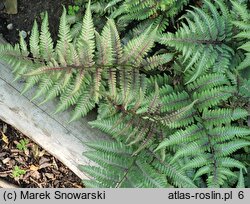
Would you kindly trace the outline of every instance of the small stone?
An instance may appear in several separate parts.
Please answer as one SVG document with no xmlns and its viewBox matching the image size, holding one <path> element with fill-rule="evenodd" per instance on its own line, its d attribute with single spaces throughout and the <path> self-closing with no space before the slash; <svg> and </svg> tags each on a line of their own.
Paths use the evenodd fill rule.
<svg viewBox="0 0 250 204">
<path fill-rule="evenodd" d="M 3 164 L 6 164 L 12 159 L 8 157 L 9 158 L 6 158 L 2 160 Z"/>
<path fill-rule="evenodd" d="M 7 29 L 10 30 L 14 29 L 13 28 L 13 24 L 11 23 L 7 25 Z"/>
<path fill-rule="evenodd" d="M 27 37 L 27 33 L 23 30 L 21 32 L 20 30 L 20 35 L 25 39 Z"/>
</svg>

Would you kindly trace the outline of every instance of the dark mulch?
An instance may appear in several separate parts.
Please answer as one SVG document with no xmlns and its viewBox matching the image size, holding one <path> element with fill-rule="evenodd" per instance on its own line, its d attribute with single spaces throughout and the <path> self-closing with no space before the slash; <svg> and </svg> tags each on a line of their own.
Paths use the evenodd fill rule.
<svg viewBox="0 0 250 204">
<path fill-rule="evenodd" d="M 73 4 L 75 0 L 18 0 L 18 13 L 15 15 L 9 15 L 0 10 L 0 33 L 2 33 L 5 39 L 9 42 L 13 44 L 19 41 L 18 33 L 23 30 L 28 33 L 32 28 L 34 20 L 35 18 L 39 22 L 41 21 L 40 14 L 45 11 L 48 11 L 50 24 L 50 30 L 52 34 L 53 39 L 56 39 L 58 29 L 59 19 L 61 15 L 62 9 L 62 5 L 68 6 Z M 13 30 L 7 30 L 7 25 L 13 23 Z"/>
<path fill-rule="evenodd" d="M 10 126 L 1 121 L 0 122 L 0 178 L 1 178 L 13 184 L 15 184 L 21 187 L 30 188 L 79 188 L 83 187 L 81 181 L 75 174 L 59 161 L 32 141 L 30 140 L 27 141 L 27 145 L 24 145 L 25 148 L 21 149 L 19 144 L 23 141 L 29 139 L 21 133 Z M 17 177 L 13 176 L 15 166 L 22 170 L 26 170 L 24 174 Z"/>
</svg>

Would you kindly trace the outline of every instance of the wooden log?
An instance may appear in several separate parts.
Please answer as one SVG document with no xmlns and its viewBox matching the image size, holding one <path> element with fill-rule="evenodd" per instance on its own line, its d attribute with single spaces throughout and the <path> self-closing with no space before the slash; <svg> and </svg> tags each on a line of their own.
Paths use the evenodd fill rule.
<svg viewBox="0 0 250 204">
<path fill-rule="evenodd" d="M 106 135 L 99 131 L 91 128 L 88 124 L 88 121 L 95 119 L 96 115 L 94 112 L 90 113 L 87 117 L 83 118 L 79 121 L 68 124 L 70 117 L 70 113 L 66 112 L 55 115 L 53 113 L 55 110 L 56 103 L 55 101 L 47 103 L 41 106 L 37 106 L 38 102 L 30 102 L 32 91 L 27 94 L 21 95 L 20 93 L 24 84 L 22 81 L 17 82 L 13 82 L 13 76 L 11 72 L 11 68 L 5 64 L 0 60 L 0 119 L 4 121 L 17 129 L 32 140 L 34 141 L 62 162 L 68 167 L 77 175 L 82 179 L 88 179 L 87 175 L 82 172 L 78 168 L 80 164 L 85 165 L 90 164 L 90 161 L 82 155 L 82 152 L 86 151 L 86 146 L 83 145 L 83 142 L 94 140 L 109 139 Z"/>
</svg>

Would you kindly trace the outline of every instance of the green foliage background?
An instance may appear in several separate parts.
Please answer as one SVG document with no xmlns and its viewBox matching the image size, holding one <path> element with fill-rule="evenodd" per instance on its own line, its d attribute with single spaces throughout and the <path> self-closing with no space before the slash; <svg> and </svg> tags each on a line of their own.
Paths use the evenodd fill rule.
<svg viewBox="0 0 250 204">
<path fill-rule="evenodd" d="M 88 187 L 231 187 L 250 187 L 250 156 L 250 130 L 249 126 L 250 100 L 250 15 L 247 1 L 226 1 L 152 0 L 104 0 L 88 2 L 82 1 L 76 4 L 82 8 L 77 14 L 68 16 L 65 7 L 61 18 L 57 43 L 53 41 L 50 36 L 47 13 L 40 27 L 35 23 L 28 43 L 20 35 L 20 44 L 13 46 L 9 45 L 0 47 L 0 57 L 12 66 L 17 80 L 21 77 L 27 79 L 23 94 L 37 84 L 39 86 L 32 100 L 43 98 L 41 104 L 58 97 L 59 103 L 56 112 L 61 112 L 73 107 L 71 122 L 85 116 L 91 110 L 98 106 L 98 118 L 90 123 L 93 128 L 97 128 L 110 135 L 112 141 L 98 141 L 85 144 L 91 149 L 83 154 L 95 162 L 96 166 L 80 166 L 82 170 L 93 179 L 83 182 Z"/>
</svg>

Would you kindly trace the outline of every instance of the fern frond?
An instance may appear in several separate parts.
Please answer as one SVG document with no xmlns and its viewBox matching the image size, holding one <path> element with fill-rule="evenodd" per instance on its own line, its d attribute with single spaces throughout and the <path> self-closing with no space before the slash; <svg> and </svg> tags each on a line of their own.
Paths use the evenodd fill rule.
<svg viewBox="0 0 250 204">
<path fill-rule="evenodd" d="M 250 98 L 250 80 L 244 80 L 243 83 L 242 87 L 241 85 L 239 92 L 240 90 L 240 94 L 246 97 Z"/>
<path fill-rule="evenodd" d="M 42 22 L 41 28 L 40 41 L 40 52 L 43 59 L 47 62 L 49 62 L 53 57 L 54 59 L 54 52 L 53 43 L 49 29 L 48 13 L 46 11 L 45 13 L 44 18 Z"/>
<path fill-rule="evenodd" d="M 221 11 L 224 11 L 225 15 L 224 16 L 220 14 L 215 5 L 214 5 L 208 1 L 204 1 L 204 7 L 207 9 L 197 8 L 193 8 L 193 11 L 188 11 L 189 15 L 184 16 L 183 19 L 185 19 L 187 23 L 182 22 L 181 27 L 175 34 L 171 33 L 164 34 L 161 38 L 160 42 L 169 46 L 174 46 L 177 50 L 181 51 L 184 58 L 184 63 L 188 63 L 184 71 L 191 70 L 190 76 L 187 80 L 187 84 L 192 82 L 196 80 L 200 76 L 205 73 L 214 66 L 216 62 L 220 62 L 225 60 L 230 59 L 232 49 L 226 44 L 227 40 L 231 37 L 231 27 L 226 21 L 226 15 L 229 15 L 227 9 L 224 5 L 217 2 L 216 3 Z M 220 67 L 220 72 L 222 72 L 229 67 L 229 63 L 225 63 L 225 67 Z M 213 14 L 213 18 L 211 17 L 211 13 Z"/>
<path fill-rule="evenodd" d="M 156 68 L 159 68 L 160 66 L 169 62 L 173 59 L 173 54 L 169 53 L 167 54 L 156 55 L 154 56 L 146 59 L 141 63 L 143 64 L 143 68 L 147 71 L 149 71 Z"/>
<path fill-rule="evenodd" d="M 235 140 L 231 142 L 226 143 L 219 145 L 218 146 L 219 150 L 221 155 L 226 156 L 231 154 L 239 149 L 241 149 L 242 148 L 250 145 L 250 142 L 245 140 L 241 140 L 237 139 L 239 140 Z"/>
<path fill-rule="evenodd" d="M 167 179 L 168 177 L 172 182 L 178 186 L 187 187 L 196 187 L 192 181 L 182 172 L 170 165 L 166 162 L 160 162 L 157 157 L 152 164 L 146 161 L 152 160 L 155 155 L 149 152 L 145 151 L 142 152 L 136 156 L 131 156 L 131 152 L 133 152 L 132 147 L 128 147 L 118 142 L 109 142 L 100 141 L 92 143 L 86 145 L 92 147 L 97 151 L 93 151 L 85 153 L 89 158 L 94 159 L 93 161 L 97 161 L 100 167 L 90 166 L 85 166 L 81 167 L 82 170 L 90 175 L 95 182 L 90 181 L 90 186 L 95 186 L 102 187 L 100 186 L 111 187 L 141 187 L 148 188 L 169 187 L 170 185 Z M 125 167 L 124 169 L 124 164 L 129 164 Z M 111 177 L 113 174 L 117 175 Z M 99 162 L 101 160 L 103 162 Z"/>
<path fill-rule="evenodd" d="M 71 118 L 69 122 L 72 122 L 81 118 L 82 117 L 86 116 L 88 112 L 94 108 L 95 106 L 95 102 L 91 96 L 88 92 L 82 94 L 81 95 L 78 100 L 77 104 L 72 114 Z"/>
<path fill-rule="evenodd" d="M 14 46 L 8 45 L 0 45 L 0 58 L 11 66 L 16 79 L 23 77 L 26 81 L 23 93 L 35 86 L 38 87 L 32 99 L 44 103 L 55 98 L 59 101 L 56 112 L 72 109 L 71 122 L 84 116 L 97 106 L 98 114 L 96 121 L 89 122 L 91 126 L 99 129 L 112 137 L 113 142 L 103 141 L 90 142 L 86 144 L 91 150 L 84 153 L 85 157 L 93 161 L 93 166 L 82 166 L 81 169 L 93 180 L 85 181 L 85 185 L 91 187 L 143 187 L 147 188 L 176 187 L 231 187 L 249 185 L 246 176 L 250 161 L 248 157 L 250 144 L 249 115 L 249 58 L 250 54 L 249 37 L 249 12 L 245 3 L 206 0 L 190 3 L 185 13 L 183 7 L 190 1 L 186 0 L 175 1 L 171 0 L 128 0 L 122 1 L 94 0 L 86 5 L 86 11 L 81 23 L 76 21 L 78 17 L 69 19 L 64 7 L 60 22 L 57 42 L 53 42 L 49 31 L 48 14 L 44 16 L 41 27 L 35 21 L 28 44 L 21 35 L 20 42 Z M 176 22 L 176 16 L 180 11 L 185 15 Z M 106 23 L 103 23 L 105 13 L 110 15 Z M 167 32 L 176 29 L 175 33 Z"/>
<path fill-rule="evenodd" d="M 246 110 L 238 108 L 234 109 L 235 110 L 229 109 L 225 109 L 224 107 L 224 109 L 206 110 L 204 110 L 202 118 L 204 119 L 205 124 L 212 127 L 214 125 L 218 125 L 227 124 L 231 122 L 232 121 L 238 120 L 238 119 L 247 117 L 249 114 Z"/>
<path fill-rule="evenodd" d="M 131 64 L 132 61 L 133 63 L 134 66 L 138 66 L 142 61 L 144 56 L 150 51 L 154 44 L 156 36 L 156 30 L 155 28 L 152 32 L 150 26 L 147 30 L 138 37 L 128 42 L 128 43 L 124 48 L 124 55 L 122 61 L 122 63 L 127 64 Z"/>
<path fill-rule="evenodd" d="M 58 38 L 59 36 L 59 41 L 57 43 L 56 51 L 59 52 L 64 58 L 66 62 L 67 60 L 68 52 L 70 45 L 72 42 L 72 37 L 70 31 L 70 25 L 68 24 L 67 17 L 67 12 L 65 8 L 66 7 L 63 7 L 63 11 L 62 15 L 60 19 L 59 31 Z"/>
<path fill-rule="evenodd" d="M 236 19 L 238 20 L 233 21 L 233 23 L 236 27 L 240 29 L 240 31 L 234 37 L 239 39 L 244 40 L 239 47 L 239 49 L 242 49 L 246 51 L 245 54 L 245 59 L 241 62 L 237 68 L 238 70 L 242 70 L 248 67 L 249 67 L 250 63 L 249 64 L 250 58 L 250 46 L 249 41 L 250 37 L 249 36 L 250 28 L 249 24 L 250 20 L 249 9 L 248 9 L 246 4 L 243 3 L 241 4 L 235 1 L 231 1 L 234 9 L 238 18 Z"/>
<path fill-rule="evenodd" d="M 111 19 L 109 19 L 108 22 L 110 28 L 111 36 L 111 41 L 113 49 L 114 50 L 112 54 L 113 54 L 114 60 L 115 58 L 114 64 L 119 64 L 121 63 L 121 59 L 123 54 L 123 49 L 120 38 L 119 34 L 114 21 Z"/>
<path fill-rule="evenodd" d="M 122 44 L 114 20 L 109 19 L 100 34 L 95 30 L 89 2 L 84 16 L 80 33 L 74 41 L 71 32 L 71 27 L 68 20 L 65 7 L 60 19 L 59 32 L 59 39 L 54 47 L 49 30 L 48 19 L 48 14 L 46 13 L 42 23 L 40 35 L 35 21 L 30 41 L 31 57 L 29 55 L 29 50 L 23 38 L 20 39 L 20 44 L 13 48 L 10 46 L 4 46 L 3 54 L 6 61 L 13 66 L 13 71 L 16 75 L 16 79 L 25 76 L 28 82 L 25 87 L 24 93 L 35 84 L 40 87 L 33 99 L 45 96 L 45 98 L 41 104 L 46 102 L 56 97 L 61 98 L 56 112 L 64 111 L 71 106 L 77 106 L 71 119 L 74 120 L 84 116 L 99 103 L 107 91 L 110 92 L 112 97 L 116 97 L 118 90 L 123 92 L 124 107 L 129 103 L 131 99 L 137 91 L 144 87 L 143 82 L 145 76 L 139 72 L 140 69 L 146 70 L 143 68 L 150 65 L 141 63 L 150 59 L 155 59 L 158 57 L 146 58 L 153 47 L 156 36 L 156 28 L 152 31 L 149 26 L 147 31 L 139 36 L 132 39 L 125 45 Z M 172 55 L 162 57 L 162 62 L 155 62 L 151 69 L 157 69 L 159 64 L 169 61 Z M 88 97 L 79 97 L 83 93 Z M 48 80 L 48 84 L 44 83 Z"/>
<path fill-rule="evenodd" d="M 226 158 L 221 158 L 217 161 L 224 167 L 231 168 L 235 168 L 235 167 L 240 169 L 244 169 L 246 173 L 247 171 L 247 170 L 245 166 L 242 162 L 239 161 L 229 157 L 224 157 Z"/>
<path fill-rule="evenodd" d="M 35 19 L 31 34 L 30 39 L 30 49 L 32 54 L 34 58 L 39 58 L 40 56 L 39 37 L 40 39 L 39 34 L 38 25 L 36 20 Z"/>
<path fill-rule="evenodd" d="M 88 67 L 92 66 L 94 62 L 93 61 L 95 46 L 95 30 L 92 17 L 90 6 L 90 0 L 84 17 L 83 20 L 81 32 L 77 41 L 77 50 L 81 61 L 83 61 L 84 66 Z"/>
<path fill-rule="evenodd" d="M 159 151 L 157 150 L 164 148 L 168 146 L 171 146 L 179 144 L 186 142 L 189 142 L 194 140 L 200 137 L 204 134 L 203 130 L 203 126 L 199 127 L 199 123 L 197 127 L 197 125 L 193 125 L 189 127 L 184 130 L 181 130 L 169 136 L 167 137 L 169 138 L 164 139 L 155 150 L 155 151 Z"/>
</svg>

